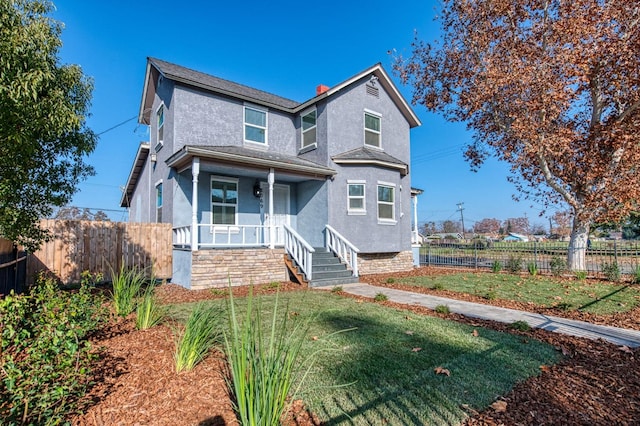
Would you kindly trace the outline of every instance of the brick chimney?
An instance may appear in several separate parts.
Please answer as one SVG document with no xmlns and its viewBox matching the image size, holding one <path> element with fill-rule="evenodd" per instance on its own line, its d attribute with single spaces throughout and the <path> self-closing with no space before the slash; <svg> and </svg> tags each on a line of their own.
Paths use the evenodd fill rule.
<svg viewBox="0 0 640 426">
<path fill-rule="evenodd" d="M 318 96 L 328 91 L 329 89 L 329 87 L 321 84 L 316 87 L 316 96 Z"/>
</svg>

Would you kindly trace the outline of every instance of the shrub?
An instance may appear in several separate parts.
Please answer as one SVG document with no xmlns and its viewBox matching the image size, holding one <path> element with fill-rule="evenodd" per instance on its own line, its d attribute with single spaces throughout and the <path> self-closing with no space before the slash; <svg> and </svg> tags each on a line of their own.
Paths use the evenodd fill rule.
<svg viewBox="0 0 640 426">
<path fill-rule="evenodd" d="M 0 301 L 0 363 L 2 370 L 0 385 L 0 418 L 7 424 L 60 424 L 74 411 L 80 398 L 84 395 L 89 384 L 90 363 L 94 357 L 87 336 L 107 320 L 107 313 L 97 297 L 91 294 L 89 286 L 82 286 L 76 291 L 61 291 L 53 278 L 40 275 L 35 284 L 26 295 L 10 294 Z"/>
<path fill-rule="evenodd" d="M 441 314 L 448 315 L 450 312 L 450 310 L 448 306 L 446 305 L 437 305 L 435 308 L 435 312 Z"/>
<path fill-rule="evenodd" d="M 523 262 L 522 258 L 519 256 L 510 255 L 507 261 L 505 266 L 508 271 L 515 274 L 520 272 L 522 270 L 522 266 Z"/>
<path fill-rule="evenodd" d="M 614 282 L 620 281 L 621 276 L 621 272 L 619 266 L 617 262 L 614 261 L 610 263 L 605 262 L 602 266 L 601 269 L 607 280 Z"/>
<path fill-rule="evenodd" d="M 586 280 L 587 276 L 587 271 L 575 271 L 575 276 L 578 280 L 582 281 Z"/>
<path fill-rule="evenodd" d="M 531 327 L 526 321 L 519 320 L 512 323 L 508 326 L 512 329 L 520 331 L 528 331 L 532 328 Z"/>
<path fill-rule="evenodd" d="M 176 372 L 189 371 L 199 363 L 216 344 L 221 342 L 222 333 L 219 324 L 222 311 L 223 310 L 209 306 L 206 302 L 199 302 L 191 313 L 182 331 L 177 335 L 176 342 L 176 350 L 174 356 Z"/>
<path fill-rule="evenodd" d="M 536 262 L 529 262 L 527 265 L 527 269 L 530 275 L 532 276 L 536 276 L 538 273 L 538 267 Z"/>
<path fill-rule="evenodd" d="M 634 269 L 632 273 L 633 281 L 633 283 L 638 284 L 640 284 L 640 265 L 637 265 Z"/>
<path fill-rule="evenodd" d="M 309 322 L 295 321 L 292 327 L 288 321 L 291 317 L 286 311 L 279 322 L 278 295 L 276 298 L 270 327 L 263 331 L 260 304 L 254 311 L 252 291 L 248 297 L 247 311 L 244 319 L 240 320 L 231 293 L 229 303 L 229 332 L 224 334 L 226 355 L 229 365 L 228 387 L 234 398 L 234 408 L 241 425 L 279 425 L 288 399 L 295 399 L 290 394 L 294 372 L 308 328 Z"/>
<path fill-rule="evenodd" d="M 159 305 L 155 296 L 155 286 L 151 284 L 146 287 L 146 288 L 142 296 L 137 305 L 136 314 L 136 328 L 142 330 L 150 328 L 160 323 L 165 315 L 165 309 Z"/>
<path fill-rule="evenodd" d="M 491 269 L 493 273 L 499 273 L 502 269 L 502 264 L 500 261 L 496 260 L 492 263 Z"/>
<path fill-rule="evenodd" d="M 112 297 L 115 311 L 117 315 L 126 316 L 136 309 L 136 299 L 142 287 L 146 280 L 144 271 L 136 268 L 126 269 L 123 263 L 119 272 L 115 272 L 111 268 L 112 282 Z"/>
<path fill-rule="evenodd" d="M 563 274 L 566 269 L 567 265 L 566 264 L 566 260 L 563 258 L 559 256 L 553 256 L 549 264 L 552 275 L 556 276 L 557 277 Z"/>
<path fill-rule="evenodd" d="M 387 295 L 383 293 L 377 293 L 374 298 L 374 301 L 379 302 L 383 301 L 387 301 L 388 299 Z"/>
</svg>

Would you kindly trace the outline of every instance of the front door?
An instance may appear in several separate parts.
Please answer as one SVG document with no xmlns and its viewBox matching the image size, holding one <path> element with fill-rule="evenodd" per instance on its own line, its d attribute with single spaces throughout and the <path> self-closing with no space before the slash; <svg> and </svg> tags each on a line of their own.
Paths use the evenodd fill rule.
<svg viewBox="0 0 640 426">
<path fill-rule="evenodd" d="M 264 183 L 262 185 L 264 197 L 263 212 L 263 225 L 267 226 L 272 223 L 278 227 L 276 231 L 275 240 L 274 244 L 280 246 L 284 245 L 284 232 L 283 225 L 290 225 L 290 200 L 289 185 L 273 184 L 273 213 L 272 222 L 269 219 L 269 195 L 268 184 Z M 264 234 L 269 235 L 268 230 Z M 268 242 L 268 236 L 266 240 Z"/>
</svg>

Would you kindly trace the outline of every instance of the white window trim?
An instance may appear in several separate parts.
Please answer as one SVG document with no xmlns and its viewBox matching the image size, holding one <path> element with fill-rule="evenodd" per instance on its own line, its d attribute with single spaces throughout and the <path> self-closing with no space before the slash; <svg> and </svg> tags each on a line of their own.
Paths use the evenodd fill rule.
<svg viewBox="0 0 640 426">
<path fill-rule="evenodd" d="M 210 190 L 209 194 L 211 211 L 210 224 L 211 222 L 211 233 L 217 232 L 218 233 L 226 233 L 230 231 L 233 233 L 239 232 L 238 223 L 238 208 L 240 192 L 239 191 L 239 178 L 234 178 L 212 175 L 210 179 Z M 235 183 L 237 195 L 236 199 L 235 208 L 234 223 L 233 225 L 215 224 L 213 222 L 213 208 L 215 205 L 224 206 L 232 205 L 229 203 L 216 203 L 211 200 L 211 192 L 214 181 L 218 182 Z"/>
<path fill-rule="evenodd" d="M 164 102 L 161 102 L 159 106 L 157 107 L 155 112 L 156 128 L 156 139 L 155 152 L 159 151 L 163 147 L 165 135 L 163 129 L 163 137 L 161 141 L 159 137 L 160 130 L 160 126 L 158 126 L 158 114 L 161 109 L 163 110 L 163 121 L 162 128 L 166 127 L 166 108 Z"/>
<path fill-rule="evenodd" d="M 164 202 L 164 189 L 163 180 L 160 180 L 155 183 L 154 187 L 155 191 L 155 222 L 158 223 L 158 210 L 163 208 Z M 158 205 L 158 188 L 161 184 L 162 186 L 162 202 L 159 207 Z"/>
<path fill-rule="evenodd" d="M 318 138 L 317 129 L 317 125 L 318 117 L 317 108 L 312 108 L 305 111 L 300 114 L 300 119 L 301 141 L 301 145 L 300 149 L 302 150 L 317 147 L 317 136 Z M 315 111 L 316 115 L 316 124 L 312 127 L 308 129 L 304 130 L 303 127 L 303 117 L 313 112 Z M 316 139 L 314 143 L 304 146 L 304 134 L 312 129 L 316 129 Z"/>
<path fill-rule="evenodd" d="M 365 108 L 363 116 L 363 145 L 370 148 L 383 150 L 382 149 L 382 114 Z M 371 130 L 366 127 L 366 115 L 376 116 L 379 120 L 380 131 Z M 373 132 L 378 134 L 379 138 L 379 146 L 371 145 L 366 143 L 366 135 L 367 131 Z"/>
<path fill-rule="evenodd" d="M 366 180 L 347 180 L 347 215 L 366 215 Z M 350 201 L 352 197 L 349 194 L 349 185 L 363 185 L 363 193 L 362 197 L 353 197 L 356 198 L 362 198 L 363 202 L 363 209 L 352 209 L 350 206 Z"/>
<path fill-rule="evenodd" d="M 242 131 L 243 139 L 244 143 L 251 144 L 258 146 L 268 146 L 268 120 L 269 118 L 268 109 L 254 105 L 250 104 L 244 104 L 242 114 L 243 122 Z M 249 109 L 265 113 L 265 125 L 264 127 L 249 123 L 246 122 L 246 110 Z M 260 142 L 246 139 L 246 126 L 255 127 L 253 128 L 263 129 L 265 133 L 265 142 Z"/>
<path fill-rule="evenodd" d="M 397 185 L 393 183 L 381 181 L 378 181 L 376 187 L 376 213 L 379 224 L 388 225 L 393 225 L 397 224 L 396 213 Z M 380 201 L 378 198 L 378 189 L 380 186 L 391 187 L 393 188 L 393 202 Z M 381 203 L 385 205 L 392 205 L 392 218 L 379 218 L 379 206 Z"/>
</svg>

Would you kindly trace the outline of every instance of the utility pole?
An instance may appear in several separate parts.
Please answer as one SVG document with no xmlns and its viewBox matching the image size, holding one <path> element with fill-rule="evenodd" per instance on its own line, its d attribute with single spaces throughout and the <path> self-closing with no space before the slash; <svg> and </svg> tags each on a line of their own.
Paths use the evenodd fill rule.
<svg viewBox="0 0 640 426">
<path fill-rule="evenodd" d="M 461 218 L 462 232 L 462 236 L 464 240 L 465 238 L 465 232 L 464 223 L 463 212 L 464 208 L 462 207 L 464 203 L 465 202 L 461 202 L 457 204 L 458 209 L 460 212 Z"/>
</svg>

